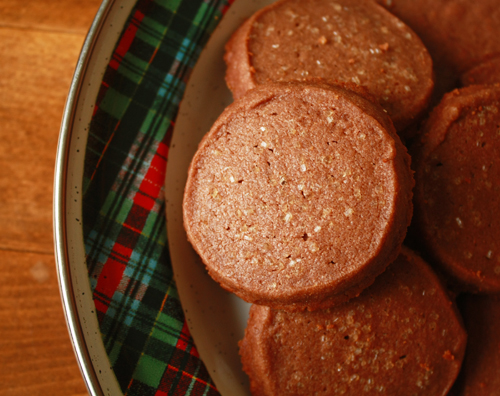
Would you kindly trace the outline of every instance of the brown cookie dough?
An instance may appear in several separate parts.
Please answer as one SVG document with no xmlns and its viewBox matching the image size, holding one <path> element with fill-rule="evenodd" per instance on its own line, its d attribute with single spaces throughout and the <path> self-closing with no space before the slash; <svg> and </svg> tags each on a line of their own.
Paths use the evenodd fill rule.
<svg viewBox="0 0 500 396">
<path fill-rule="evenodd" d="M 276 395 L 376 395 L 446 395 L 459 372 L 465 349 L 466 335 L 456 309 L 436 276 L 425 262 L 409 250 L 403 247 L 400 255 L 376 281 L 359 296 L 342 305 L 325 310 L 290 313 L 256 305 L 252 306 L 244 339 L 239 344 L 244 370 L 249 374 L 252 394 L 261 396 Z"/>
<path fill-rule="evenodd" d="M 422 140 L 413 157 L 416 172 L 415 203 L 415 222 L 426 246 L 434 260 L 464 288 L 484 292 L 500 292 L 500 160 L 500 86 L 470 86 L 446 95 L 440 104 L 432 113 L 424 128 Z"/>
<path fill-rule="evenodd" d="M 247 301 L 291 310 L 316 309 L 344 301 L 356 295 L 373 281 L 397 255 L 412 214 L 411 193 L 413 178 L 409 165 L 410 159 L 387 116 L 379 106 L 344 88 L 318 83 L 313 85 L 296 82 L 261 85 L 227 108 L 201 142 L 190 166 L 183 204 L 184 222 L 189 240 L 201 257 L 211 276 L 225 288 Z"/>
<path fill-rule="evenodd" d="M 497 0 L 483 0 L 475 2 L 468 0 L 376 0 L 403 21 L 419 35 L 431 54 L 436 60 L 444 62 L 458 72 L 464 72 L 491 57 L 500 54 L 500 8 Z"/>
<path fill-rule="evenodd" d="M 463 295 L 460 306 L 468 336 L 468 342 L 462 368 L 453 395 L 460 396 L 491 396 L 499 394 L 500 384 L 500 340 L 500 296 Z"/>
<path fill-rule="evenodd" d="M 270 81 L 303 80 L 309 77 L 316 77 L 343 82 L 350 82 L 365 86 L 391 117 L 397 130 L 402 130 L 416 119 L 427 106 L 433 87 L 432 59 L 416 34 L 403 23 L 371 0 L 338 0 L 334 2 L 318 0 L 280 0 L 256 13 L 236 31 L 226 46 L 225 60 L 227 64 L 226 81 L 236 99 L 253 87 Z"/>
<path fill-rule="evenodd" d="M 484 62 L 473 68 L 461 76 L 460 80 L 463 86 L 467 86 L 477 84 L 491 84 L 500 83 L 500 56 Z"/>
<path fill-rule="evenodd" d="M 468 0 L 376 0 L 404 22 L 417 33 L 429 51 L 436 66 L 436 88 L 438 98 L 455 87 L 459 75 L 465 72 L 493 56 L 500 55 L 500 9 L 498 0 L 483 0 L 475 2 Z"/>
</svg>

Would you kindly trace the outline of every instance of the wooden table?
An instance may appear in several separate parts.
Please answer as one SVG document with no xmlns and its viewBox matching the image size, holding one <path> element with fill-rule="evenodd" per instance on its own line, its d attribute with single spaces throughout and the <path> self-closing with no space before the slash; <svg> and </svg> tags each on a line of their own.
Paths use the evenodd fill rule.
<svg viewBox="0 0 500 396">
<path fill-rule="evenodd" d="M 87 392 L 77 364 L 67 330 L 60 299 L 55 266 L 52 225 L 52 198 L 54 165 L 61 118 L 72 75 L 87 31 L 100 4 L 100 0 L 0 0 L 0 227 L 0 391 L 0 395 L 83 395 Z"/>
</svg>

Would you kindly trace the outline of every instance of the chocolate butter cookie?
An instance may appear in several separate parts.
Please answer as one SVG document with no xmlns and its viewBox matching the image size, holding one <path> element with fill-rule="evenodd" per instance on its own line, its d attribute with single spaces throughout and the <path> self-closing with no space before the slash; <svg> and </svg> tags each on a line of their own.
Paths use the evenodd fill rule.
<svg viewBox="0 0 500 396">
<path fill-rule="evenodd" d="M 466 344 L 466 334 L 457 311 L 437 277 L 425 262 L 408 249 L 403 248 L 400 255 L 376 281 L 359 296 L 339 306 L 313 312 L 286 312 L 252 304 L 246 333 L 240 345 L 240 352 L 244 369 L 250 377 L 252 394 L 261 396 L 282 395 L 361 395 L 366 394 L 445 396 L 459 372 Z"/>
<path fill-rule="evenodd" d="M 188 237 L 213 278 L 225 288 L 247 301 L 292 310 L 321 308 L 344 301 L 358 294 L 376 278 L 397 255 L 412 214 L 412 187 L 414 182 L 409 163 L 410 159 L 389 118 L 381 108 L 358 94 L 344 88 L 318 83 L 289 82 L 260 85 L 225 110 L 201 142 L 190 166 L 183 204 L 184 222 Z"/>
<path fill-rule="evenodd" d="M 485 86 L 475 85 L 448 93 L 432 113 L 424 128 L 421 139 L 413 155 L 416 182 L 415 193 L 415 223 L 433 260 L 450 274 L 464 289 L 491 293 L 500 292 L 500 254 L 498 229 L 500 222 L 500 86 Z"/>
<path fill-rule="evenodd" d="M 299 80 L 315 77 L 342 82 L 351 82 L 366 87 L 391 117 L 397 130 L 402 130 L 416 119 L 427 106 L 433 87 L 432 59 L 418 36 L 402 22 L 372 0 L 339 0 L 334 2 L 318 0 L 281 0 L 255 13 L 236 31 L 226 46 L 225 60 L 227 64 L 226 82 L 236 98 L 257 85 L 272 81 Z"/>
</svg>

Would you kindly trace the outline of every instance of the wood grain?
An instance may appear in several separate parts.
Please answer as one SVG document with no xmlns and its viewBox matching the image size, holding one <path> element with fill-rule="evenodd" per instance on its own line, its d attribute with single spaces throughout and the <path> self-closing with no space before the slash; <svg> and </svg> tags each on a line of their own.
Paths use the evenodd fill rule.
<svg viewBox="0 0 500 396">
<path fill-rule="evenodd" d="M 81 47 L 100 2 L 96 0 L 26 0 L 0 0 L 0 224 L 2 230 L 0 236 L 0 395 L 83 395 L 87 393 L 70 341 L 60 299 L 53 252 L 52 219 L 53 176 L 58 136 L 65 101 Z"/>
<path fill-rule="evenodd" d="M 101 2 L 98 0 L 66 0 L 62 1 L 46 0 L 0 0 L 0 26 L 23 28 L 54 31 L 73 32 L 85 34 L 90 26 L 97 10 Z"/>
<path fill-rule="evenodd" d="M 73 71 L 84 37 L 80 35 L 8 28 L 0 28 L 0 52 L 2 59 L 0 65 L 0 142 L 0 224 L 9 226 L 9 231 L 0 240 L 0 249 L 49 253 L 53 251 L 52 226 L 52 191 L 55 157 L 62 114 Z"/>
<path fill-rule="evenodd" d="M 52 255 L 11 252 L 2 251 L 1 255 L 2 277 L 2 286 L 0 290 L 0 380 L 1 395 L 86 395 L 86 389 L 79 371 L 69 339 L 58 290 L 54 259 Z"/>
</svg>

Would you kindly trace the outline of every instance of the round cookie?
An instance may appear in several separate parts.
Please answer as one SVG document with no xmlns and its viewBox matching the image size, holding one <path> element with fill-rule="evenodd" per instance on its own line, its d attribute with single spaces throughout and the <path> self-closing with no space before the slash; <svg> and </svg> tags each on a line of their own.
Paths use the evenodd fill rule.
<svg viewBox="0 0 500 396">
<path fill-rule="evenodd" d="M 454 388 L 453 396 L 489 396 L 498 394 L 500 387 L 500 355 L 499 351 L 500 339 L 500 300 L 500 296 L 472 295 L 463 295 L 460 306 L 468 336 L 468 342 L 461 372 Z"/>
<path fill-rule="evenodd" d="M 227 64 L 226 81 L 236 99 L 257 85 L 271 81 L 302 80 L 313 77 L 352 83 L 365 86 L 392 118 L 396 129 L 400 131 L 417 119 L 427 106 L 433 89 L 432 59 L 415 33 L 398 19 L 371 0 L 339 0 L 332 2 L 317 0 L 280 0 L 275 3 L 258 11 L 237 30 L 227 44 L 225 58 Z"/>
<path fill-rule="evenodd" d="M 453 72 L 461 74 L 490 58 L 500 54 L 500 8 L 497 0 L 483 0 L 475 2 L 468 0 L 376 0 L 404 22 L 417 33 L 427 47 L 435 62 Z"/>
<path fill-rule="evenodd" d="M 447 94 L 432 113 L 424 128 L 422 139 L 413 156 L 416 182 L 415 193 L 415 223 L 432 258 L 465 289 L 484 292 L 500 292 L 500 257 L 498 228 L 500 224 L 500 86 L 472 86 Z"/>
<path fill-rule="evenodd" d="M 206 266 L 210 275 L 224 287 L 247 301 L 292 310 L 317 309 L 344 301 L 356 295 L 373 281 L 397 255 L 412 214 L 411 191 L 414 183 L 409 164 L 410 159 L 387 116 L 379 106 L 346 88 L 318 83 L 287 82 L 259 86 L 225 110 L 202 141 L 190 165 L 183 203 L 184 223 L 188 238 Z"/>
<path fill-rule="evenodd" d="M 500 83 L 500 56 L 484 62 L 473 68 L 461 76 L 460 80 L 463 86 L 467 86 L 477 84 L 491 84 Z"/>
<path fill-rule="evenodd" d="M 456 309 L 436 276 L 427 264 L 407 248 L 403 248 L 400 255 L 374 283 L 357 297 L 339 306 L 313 312 L 297 312 L 291 313 L 256 305 L 252 305 L 244 338 L 240 343 L 240 350 L 244 371 L 249 375 L 252 394 L 261 396 L 280 395 L 360 395 L 367 394 L 445 396 L 452 385 L 460 369 L 466 343 L 466 335 Z"/>
</svg>

